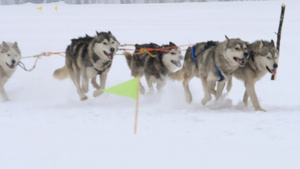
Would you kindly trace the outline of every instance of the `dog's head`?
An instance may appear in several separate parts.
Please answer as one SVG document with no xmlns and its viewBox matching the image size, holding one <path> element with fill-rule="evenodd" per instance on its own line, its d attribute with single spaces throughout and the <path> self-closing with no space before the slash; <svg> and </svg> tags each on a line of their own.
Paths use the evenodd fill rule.
<svg viewBox="0 0 300 169">
<path fill-rule="evenodd" d="M 114 55 L 117 51 L 120 44 L 110 31 L 108 32 L 99 32 L 101 33 L 96 32 L 97 34 L 95 38 L 95 42 L 93 48 L 94 51 L 101 59 L 106 60 L 112 60 Z"/>
<path fill-rule="evenodd" d="M 277 71 L 278 63 L 279 53 L 275 46 L 274 42 L 272 39 L 270 42 L 260 40 L 262 41 L 257 41 L 252 44 L 253 55 L 251 58 L 256 64 L 256 65 L 260 67 L 261 70 L 265 70 L 264 69 L 273 75 L 276 75 Z"/>
<path fill-rule="evenodd" d="M 241 67 L 244 67 L 249 57 L 248 48 L 249 43 L 237 38 L 238 39 L 230 39 L 226 36 L 225 35 L 226 39 L 226 43 L 225 56 L 227 60 L 231 63 L 233 63 L 233 65 L 237 65 Z"/>
<path fill-rule="evenodd" d="M 21 58 L 21 53 L 18 46 L 17 42 L 13 43 L 7 42 L 2 42 L 2 45 L 0 45 L 0 49 L 1 63 L 0 63 L 3 68 L 6 67 L 10 69 L 15 69 L 19 62 Z"/>
<path fill-rule="evenodd" d="M 165 66 L 170 70 L 168 71 L 174 71 L 176 68 L 181 67 L 181 60 L 183 60 L 183 56 L 182 56 L 180 48 L 173 43 L 171 42 L 170 41 L 168 45 L 163 45 L 161 50 L 162 54 L 162 61 Z"/>
</svg>

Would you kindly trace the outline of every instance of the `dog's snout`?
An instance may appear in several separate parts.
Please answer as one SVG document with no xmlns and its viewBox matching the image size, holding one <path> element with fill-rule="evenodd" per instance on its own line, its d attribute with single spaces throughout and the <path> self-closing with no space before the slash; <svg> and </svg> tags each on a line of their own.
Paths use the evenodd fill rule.
<svg viewBox="0 0 300 169">
<path fill-rule="evenodd" d="M 179 58 L 181 60 L 183 60 L 184 58 L 181 54 Z"/>
<path fill-rule="evenodd" d="M 248 57 L 249 53 L 248 55 L 248 52 L 244 52 L 244 57 Z"/>
<path fill-rule="evenodd" d="M 11 61 L 12 65 L 13 65 L 17 62 L 14 60 Z"/>
<path fill-rule="evenodd" d="M 115 51 L 115 49 L 114 48 L 110 48 L 110 50 L 113 54 Z"/>
<path fill-rule="evenodd" d="M 278 65 L 276 62 L 273 66 L 274 70 L 275 69 L 279 66 Z"/>
</svg>

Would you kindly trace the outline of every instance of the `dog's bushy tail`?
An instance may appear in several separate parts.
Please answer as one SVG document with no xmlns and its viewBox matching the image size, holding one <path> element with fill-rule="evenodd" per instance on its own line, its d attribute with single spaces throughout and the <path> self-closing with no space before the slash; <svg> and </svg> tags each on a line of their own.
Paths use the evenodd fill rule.
<svg viewBox="0 0 300 169">
<path fill-rule="evenodd" d="M 173 80 L 182 81 L 183 80 L 184 70 L 183 68 L 173 73 L 169 74 L 169 78 Z"/>
<path fill-rule="evenodd" d="M 124 52 L 123 54 L 125 57 L 129 68 L 131 69 L 132 56 L 131 53 L 127 52 Z"/>
<path fill-rule="evenodd" d="M 53 74 L 54 78 L 61 80 L 66 79 L 69 75 L 68 76 L 68 71 L 66 66 L 65 66 L 61 68 L 56 70 L 55 71 Z"/>
</svg>

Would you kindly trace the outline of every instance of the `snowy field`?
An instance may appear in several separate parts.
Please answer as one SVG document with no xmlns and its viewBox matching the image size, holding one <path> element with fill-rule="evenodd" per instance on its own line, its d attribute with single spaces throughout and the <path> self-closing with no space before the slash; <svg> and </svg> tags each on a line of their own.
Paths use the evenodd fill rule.
<svg viewBox="0 0 300 169">
<path fill-rule="evenodd" d="M 53 71 L 64 65 L 64 57 L 56 55 L 41 58 L 33 72 L 26 72 L 19 68 L 5 86 L 10 102 L 3 102 L 0 97 L 0 169 L 208 169 L 300 169 L 300 95 L 298 70 L 300 62 L 298 51 L 300 36 L 300 1 L 294 1 L 283 1 L 287 4 L 282 34 L 279 68 L 276 81 L 270 81 L 270 73 L 257 83 L 256 88 L 261 106 L 268 112 L 255 112 L 251 104 L 246 108 L 242 102 L 244 87 L 242 82 L 234 80 L 232 92 L 225 94 L 219 102 L 211 101 L 206 107 L 200 104 L 203 94 L 200 79 L 193 79 L 189 85 L 193 94 L 193 103 L 189 105 L 184 101 L 184 92 L 180 82 L 168 81 L 163 92 L 140 96 L 140 103 L 137 135 L 133 134 L 134 124 L 135 100 L 106 93 L 95 99 L 89 91 L 87 101 L 81 102 L 70 79 L 59 81 L 52 77 Z M 95 31 L 111 31 L 122 44 L 129 44 L 153 42 L 166 45 L 170 40 L 178 45 L 190 44 L 210 40 L 225 40 L 224 34 L 231 38 L 237 37 L 250 42 L 262 39 L 267 40 L 276 39 L 282 1 L 250 1 L 245 2 L 220 2 L 200 3 L 113 5 L 67 5 L 63 3 L 43 4 L 43 12 L 36 9 L 42 5 L 32 4 L 0 6 L 0 41 L 17 41 L 24 57 L 47 52 L 63 52 L 72 39 L 86 34 L 95 35 Z M 118 54 L 114 60 L 107 82 L 107 88 L 132 79 L 124 57 Z M 30 68 L 33 64 L 34 58 L 21 60 Z M 58 11 L 54 10 L 57 5 Z"/>
</svg>

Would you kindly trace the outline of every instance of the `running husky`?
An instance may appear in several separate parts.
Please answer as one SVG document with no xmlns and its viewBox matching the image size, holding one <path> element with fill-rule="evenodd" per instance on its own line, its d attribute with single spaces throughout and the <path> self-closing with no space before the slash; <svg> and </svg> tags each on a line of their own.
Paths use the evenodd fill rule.
<svg viewBox="0 0 300 169">
<path fill-rule="evenodd" d="M 215 95 L 217 100 L 221 95 L 223 91 L 219 89 L 223 89 L 226 82 L 234 71 L 241 66 L 244 66 L 248 57 L 248 50 L 247 43 L 239 39 L 229 39 L 226 35 L 226 40 L 223 42 L 210 41 L 206 42 L 198 43 L 193 46 L 188 48 L 186 52 L 183 68 L 175 73 L 170 75 L 171 79 L 178 80 L 183 80 L 183 85 L 185 93 L 186 101 L 191 104 L 192 100 L 192 96 L 189 89 L 189 81 L 195 76 L 201 79 L 205 96 L 202 100 L 202 105 L 204 105 L 211 100 L 211 94 Z M 218 89 L 219 90 L 215 91 L 215 85 L 218 81 Z"/>
<path fill-rule="evenodd" d="M 0 44 L 0 94 L 2 95 L 3 101 L 9 101 L 9 99 L 5 91 L 4 86 L 9 79 L 15 71 L 16 70 L 16 66 L 18 65 L 21 58 L 21 53 L 19 48 L 17 42 L 13 43 L 7 42 L 2 42 L 2 44 Z"/>
<path fill-rule="evenodd" d="M 256 111 L 267 111 L 263 109 L 262 109 L 258 101 L 258 100 L 255 89 L 255 83 L 261 79 L 265 74 L 269 72 L 273 75 L 276 75 L 278 64 L 278 51 L 275 46 L 273 39 L 269 42 L 260 40 L 262 41 L 257 41 L 251 44 L 250 47 L 251 52 L 250 53 L 250 58 L 249 60 L 243 68 L 241 67 L 236 70 L 233 74 L 233 76 L 240 80 L 244 82 L 246 90 L 245 91 L 243 99 L 244 104 L 247 105 L 249 96 L 250 96 L 251 101 Z M 227 85 L 227 89 L 228 93 L 231 89 L 232 85 L 232 79 L 230 78 Z"/>
<path fill-rule="evenodd" d="M 116 53 L 120 44 L 111 32 L 100 32 L 102 33 L 95 32 L 97 33 L 95 37 L 88 36 L 76 39 L 72 39 L 72 43 L 67 47 L 66 52 L 66 62 L 64 67 L 57 69 L 54 73 L 54 77 L 61 80 L 66 78 L 70 76 L 76 87 L 81 100 L 86 100 L 88 96 L 84 95 L 89 91 L 89 79 L 93 79 L 91 81 L 93 85 L 97 90 L 93 92 L 94 97 L 101 95 L 103 93 L 102 89 L 104 89 L 106 84 L 107 74 L 109 71 L 112 64 L 114 54 Z M 96 77 L 99 73 L 100 77 L 100 87 L 96 82 Z"/>
<path fill-rule="evenodd" d="M 153 83 L 157 83 L 156 87 L 159 92 L 165 85 L 167 76 L 177 68 L 181 67 L 180 61 L 184 58 L 181 54 L 180 48 L 173 43 L 171 41 L 168 45 L 164 45 L 160 46 L 154 43 L 138 45 L 134 45 L 136 49 L 132 56 L 129 52 L 124 52 L 128 65 L 131 70 L 131 75 L 135 77 L 142 77 L 144 74 L 146 79 L 150 92 L 154 90 L 153 87 Z M 145 89 L 141 84 L 140 91 L 143 95 L 145 93 Z"/>
</svg>

